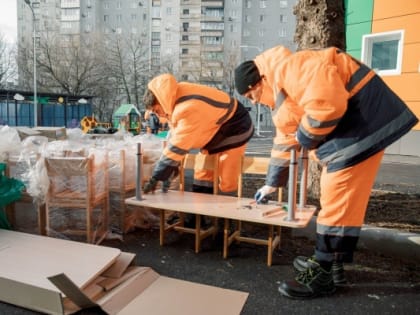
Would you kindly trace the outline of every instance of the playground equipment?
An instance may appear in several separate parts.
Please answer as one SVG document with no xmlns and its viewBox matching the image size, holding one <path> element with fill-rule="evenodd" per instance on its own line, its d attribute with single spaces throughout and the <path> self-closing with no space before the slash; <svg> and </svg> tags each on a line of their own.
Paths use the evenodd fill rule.
<svg viewBox="0 0 420 315">
<path fill-rule="evenodd" d="M 122 104 L 114 113 L 112 117 L 112 122 L 113 126 L 119 129 L 124 129 L 135 134 L 139 134 L 141 129 L 141 114 L 135 105 L 131 104 Z"/>
<path fill-rule="evenodd" d="M 91 116 L 86 116 L 81 119 L 80 124 L 83 132 L 86 133 L 91 129 L 96 127 L 99 124 L 93 115 Z"/>
</svg>

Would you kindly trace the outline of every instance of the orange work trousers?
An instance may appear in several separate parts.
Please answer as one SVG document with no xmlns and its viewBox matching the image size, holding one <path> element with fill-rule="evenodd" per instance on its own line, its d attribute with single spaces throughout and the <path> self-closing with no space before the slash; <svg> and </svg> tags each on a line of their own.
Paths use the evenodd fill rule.
<svg viewBox="0 0 420 315">
<path fill-rule="evenodd" d="M 219 187 L 220 191 L 225 192 L 232 192 L 237 190 L 238 182 L 238 177 L 241 170 L 241 160 L 245 153 L 246 144 L 239 147 L 230 149 L 219 153 Z M 207 187 L 213 187 L 213 171 L 202 170 L 198 169 L 194 169 L 194 184 L 197 185 Z"/>
<path fill-rule="evenodd" d="M 318 215 L 317 220 L 316 259 L 323 261 L 332 261 L 335 259 L 340 261 L 351 262 L 353 258 L 353 253 L 356 247 L 357 243 L 364 220 L 366 211 L 372 188 L 384 154 L 383 150 L 369 158 L 353 166 L 337 171 L 328 173 L 326 167 L 323 168 L 321 176 L 321 195 L 320 199 L 321 209 Z"/>
</svg>

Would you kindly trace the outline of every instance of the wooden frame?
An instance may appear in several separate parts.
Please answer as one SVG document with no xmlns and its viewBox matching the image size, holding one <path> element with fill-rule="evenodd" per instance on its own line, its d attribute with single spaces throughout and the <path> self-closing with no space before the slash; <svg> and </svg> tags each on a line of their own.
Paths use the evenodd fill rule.
<svg viewBox="0 0 420 315">
<path fill-rule="evenodd" d="M 201 241 L 209 236 L 215 237 L 217 232 L 217 218 L 213 217 L 213 224 L 209 227 L 205 229 L 202 229 L 201 224 L 201 214 L 195 214 L 195 228 L 184 227 L 185 213 L 179 212 L 180 220 L 170 225 L 166 226 L 165 210 L 161 208 L 160 215 L 160 245 L 164 244 L 165 233 L 173 229 L 179 232 L 194 234 L 195 238 L 195 253 L 199 253 L 201 248 Z M 179 176 L 180 180 L 180 191 L 185 191 L 185 171 L 197 169 L 204 170 L 213 170 L 213 194 L 218 195 L 218 161 L 219 155 L 205 155 L 200 153 L 194 154 L 191 153 L 186 155 L 182 163 L 181 164 Z"/>
<path fill-rule="evenodd" d="M 77 209 L 85 209 L 86 213 L 86 230 L 71 230 L 67 233 L 80 234 L 85 234 L 87 243 L 99 243 L 106 237 L 108 230 L 109 200 L 108 155 L 103 155 L 100 162 L 96 161 L 94 156 L 88 157 L 53 157 L 45 159 L 46 168 L 50 179 L 50 185 L 48 194 L 46 200 L 46 218 L 47 234 L 51 235 L 50 220 L 50 212 L 51 208 Z M 93 219 L 94 209 L 98 207 L 101 209 L 101 217 L 96 219 L 101 222 L 100 227 L 95 232 L 93 229 Z M 81 185 L 73 185 L 68 183 L 76 177 Z M 59 185 L 65 181 L 65 185 Z M 103 176 L 98 176 L 98 174 L 103 174 Z"/>
<path fill-rule="evenodd" d="M 230 245 L 234 242 L 238 243 L 243 242 L 266 246 L 267 246 L 267 265 L 272 266 L 272 254 L 277 245 L 280 247 L 281 233 L 281 226 L 268 225 L 268 234 L 267 239 L 256 238 L 243 236 L 241 233 L 242 227 L 242 223 L 240 220 L 236 220 L 236 225 L 233 232 L 230 234 L 230 219 L 225 217 L 224 224 L 223 258 L 226 259 L 228 256 L 228 250 Z M 242 160 L 241 171 L 238 182 L 238 197 L 243 199 L 243 183 L 244 175 L 263 175 L 267 174 L 270 157 L 257 157 L 245 156 Z M 278 188 L 278 202 L 281 203 L 282 199 L 282 188 Z"/>
</svg>

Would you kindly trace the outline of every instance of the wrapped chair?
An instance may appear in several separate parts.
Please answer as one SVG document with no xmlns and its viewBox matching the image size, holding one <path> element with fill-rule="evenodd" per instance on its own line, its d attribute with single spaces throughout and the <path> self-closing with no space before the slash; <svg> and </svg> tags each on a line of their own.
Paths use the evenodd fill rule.
<svg viewBox="0 0 420 315">
<path fill-rule="evenodd" d="M 87 243 L 99 243 L 106 237 L 108 230 L 109 202 L 108 155 L 103 154 L 96 156 L 92 154 L 88 157 L 50 157 L 45 159 L 46 166 L 50 182 L 49 191 L 46 200 L 46 218 L 47 234 L 50 235 L 55 231 L 59 230 L 62 234 L 85 234 Z M 60 210 L 71 211 L 77 209 L 81 209 L 85 211 L 85 224 L 74 228 L 65 227 L 64 214 L 60 215 Z M 52 229 L 52 223 L 58 223 L 62 226 Z M 98 208 L 101 212 L 93 211 Z"/>
</svg>

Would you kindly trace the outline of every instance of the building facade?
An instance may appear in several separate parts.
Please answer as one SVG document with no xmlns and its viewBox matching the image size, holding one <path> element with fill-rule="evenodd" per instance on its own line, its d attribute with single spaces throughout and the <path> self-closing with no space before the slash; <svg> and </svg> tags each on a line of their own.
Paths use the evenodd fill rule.
<svg viewBox="0 0 420 315">
<path fill-rule="evenodd" d="M 411 109 L 420 118 L 420 90 L 415 87 L 420 86 L 420 34 L 418 30 L 418 21 L 420 17 L 420 2 L 416 0 L 400 0 L 397 6 L 392 2 L 385 0 L 345 0 L 346 13 L 346 41 L 347 51 L 355 57 L 374 69 L 381 77 Z M 420 156 L 420 148 L 418 141 L 420 134 L 420 122 L 405 136 L 387 148 L 386 153 L 391 154 Z"/>
</svg>

